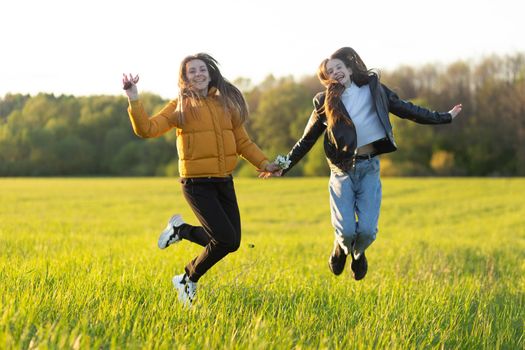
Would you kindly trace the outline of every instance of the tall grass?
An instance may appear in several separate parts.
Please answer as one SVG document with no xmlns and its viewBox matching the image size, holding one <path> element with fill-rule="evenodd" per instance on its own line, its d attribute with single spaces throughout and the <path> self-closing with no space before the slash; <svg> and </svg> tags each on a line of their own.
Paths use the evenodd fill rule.
<svg viewBox="0 0 525 350">
<path fill-rule="evenodd" d="M 235 180 L 242 218 L 243 236 L 241 248 L 217 264 L 200 280 L 197 304 L 189 310 L 180 306 L 170 281 L 201 248 L 186 241 L 162 251 L 155 246 L 158 235 L 173 212 L 180 212 L 189 223 L 197 223 L 184 200 L 177 179 L 0 179 L 0 348 L 11 349 L 39 348 L 110 349 L 293 349 L 371 349 L 523 349 L 525 345 L 525 179 L 383 179 L 383 200 L 377 241 L 368 249 L 369 273 L 363 281 L 355 282 L 347 272 L 335 278 L 326 266 L 333 239 L 328 206 L 327 178 L 312 179 Z"/>
</svg>

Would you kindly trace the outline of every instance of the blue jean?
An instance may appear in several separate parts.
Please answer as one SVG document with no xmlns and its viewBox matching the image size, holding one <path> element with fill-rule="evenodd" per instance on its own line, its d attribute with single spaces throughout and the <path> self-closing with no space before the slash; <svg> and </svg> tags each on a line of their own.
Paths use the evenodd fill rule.
<svg viewBox="0 0 525 350">
<path fill-rule="evenodd" d="M 351 251 L 357 259 L 375 240 L 378 229 L 378 222 L 382 195 L 382 191 L 379 173 L 380 166 L 378 157 L 365 160 L 357 160 L 354 168 L 346 172 L 331 172 L 329 184 L 331 216 L 332 224 L 335 230 L 335 239 L 348 256 Z"/>
</svg>

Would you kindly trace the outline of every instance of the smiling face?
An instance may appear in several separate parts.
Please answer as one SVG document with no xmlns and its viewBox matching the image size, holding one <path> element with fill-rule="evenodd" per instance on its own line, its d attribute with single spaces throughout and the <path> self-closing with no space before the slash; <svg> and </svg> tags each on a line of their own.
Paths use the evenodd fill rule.
<svg viewBox="0 0 525 350">
<path fill-rule="evenodd" d="M 208 88 L 210 81 L 210 77 L 208 69 L 204 61 L 199 59 L 195 59 L 186 63 L 185 71 L 188 82 L 190 89 L 202 96 L 206 96 L 208 92 Z"/>
<path fill-rule="evenodd" d="M 351 84 L 352 80 L 351 81 L 352 72 L 351 68 L 347 67 L 340 59 L 329 59 L 326 64 L 326 71 L 330 79 L 337 80 L 338 82 L 348 88 Z"/>
</svg>

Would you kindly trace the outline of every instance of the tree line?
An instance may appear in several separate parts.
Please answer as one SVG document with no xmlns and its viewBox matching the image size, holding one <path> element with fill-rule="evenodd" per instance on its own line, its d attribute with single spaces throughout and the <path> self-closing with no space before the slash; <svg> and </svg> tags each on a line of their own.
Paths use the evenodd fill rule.
<svg viewBox="0 0 525 350">
<path fill-rule="evenodd" d="M 429 64 L 419 67 L 402 66 L 394 70 L 381 72 L 381 80 L 402 98 L 435 110 L 446 111 L 457 103 L 463 103 L 463 112 L 451 125 L 429 126 L 420 125 L 391 116 L 399 151 L 382 156 L 381 166 L 384 175 L 403 176 L 525 176 L 525 54 L 518 53 L 513 55 L 487 57 L 477 62 L 458 61 L 448 65 Z M 142 140 L 133 134 L 127 114 L 127 100 L 124 96 L 72 96 L 41 93 L 37 95 L 8 94 L 0 99 L 0 176 L 174 176 L 178 175 L 174 132 L 156 139 Z M 276 78 L 271 75 L 254 87 L 248 79 L 238 79 L 233 83 L 243 90 L 251 111 L 247 129 L 254 140 L 269 157 L 287 153 L 301 135 L 312 110 L 312 97 L 323 89 L 314 75 L 301 78 L 286 77 Z M 290 174 L 296 176 L 323 176 L 329 173 L 320 139 L 306 157 Z M 141 97 L 147 110 L 153 113 L 161 109 L 168 101 L 154 94 L 142 92 Z M 257 176 L 255 170 L 246 162 L 240 162 L 236 172 L 238 176 Z"/>
</svg>

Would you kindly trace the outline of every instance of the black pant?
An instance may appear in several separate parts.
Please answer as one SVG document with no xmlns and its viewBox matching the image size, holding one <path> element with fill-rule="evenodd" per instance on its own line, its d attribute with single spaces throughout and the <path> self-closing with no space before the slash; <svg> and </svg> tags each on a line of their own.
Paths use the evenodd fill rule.
<svg viewBox="0 0 525 350">
<path fill-rule="evenodd" d="M 181 179 L 183 194 L 202 226 L 184 225 L 179 232 L 182 238 L 198 244 L 205 247 L 202 253 L 191 261 L 185 268 L 186 273 L 191 280 L 196 282 L 214 265 L 230 252 L 234 252 L 239 248 L 241 239 L 241 229 L 240 216 L 232 177 L 224 179 Z"/>
</svg>

